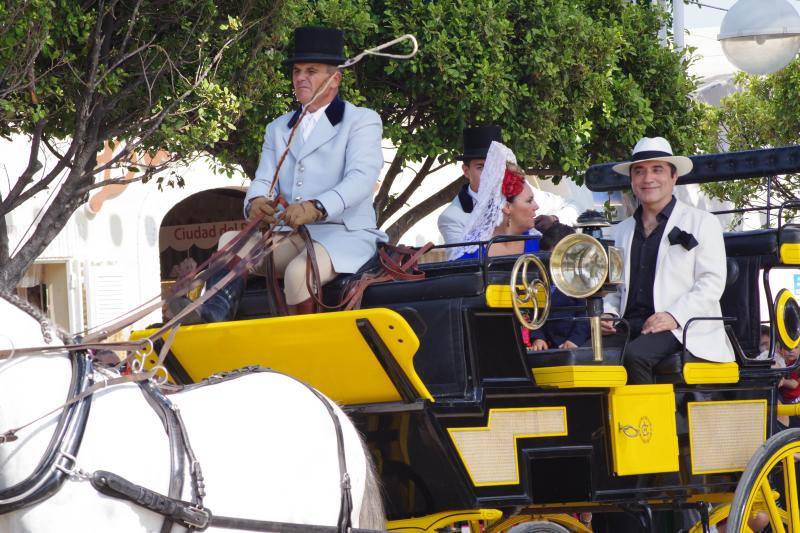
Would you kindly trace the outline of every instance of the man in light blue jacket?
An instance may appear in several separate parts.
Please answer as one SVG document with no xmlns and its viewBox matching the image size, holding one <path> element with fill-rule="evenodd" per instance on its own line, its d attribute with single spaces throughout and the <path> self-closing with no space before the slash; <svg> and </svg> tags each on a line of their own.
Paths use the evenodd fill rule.
<svg viewBox="0 0 800 533">
<path fill-rule="evenodd" d="M 379 115 L 370 109 L 358 107 L 341 99 L 337 93 L 342 75 L 336 66 L 344 62 L 342 33 L 335 28 L 304 27 L 295 30 L 295 54 L 283 62 L 292 67 L 292 79 L 295 95 L 301 106 L 306 106 L 332 75 L 331 83 L 309 107 L 296 132 L 280 170 L 273 196 L 279 194 L 289 203 L 283 217 L 287 229 L 306 225 L 314 242 L 321 280 L 324 285 L 340 273 L 354 273 L 376 253 L 377 243 L 387 241 L 386 235 L 377 229 L 372 199 L 383 163 L 381 144 L 382 124 Z M 276 167 L 287 146 L 290 134 L 303 112 L 302 107 L 276 119 L 267 126 L 258 169 L 245 198 L 244 211 L 249 220 L 262 214 L 267 225 L 277 221 L 273 198 L 268 197 Z M 276 271 L 284 278 L 286 302 L 292 314 L 312 312 L 315 307 L 306 286 L 306 253 L 301 239 L 296 236 L 278 246 L 273 253 Z M 190 316 L 187 322 L 213 322 L 232 319 L 243 288 L 243 281 L 237 279 L 205 303 L 194 317 Z M 233 234 L 222 236 L 219 246 L 224 246 Z"/>
</svg>

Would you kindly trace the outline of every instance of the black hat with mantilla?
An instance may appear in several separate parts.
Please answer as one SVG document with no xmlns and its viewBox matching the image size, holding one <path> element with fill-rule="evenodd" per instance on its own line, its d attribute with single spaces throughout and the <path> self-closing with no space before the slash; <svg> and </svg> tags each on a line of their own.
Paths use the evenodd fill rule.
<svg viewBox="0 0 800 533">
<path fill-rule="evenodd" d="M 502 142 L 501 137 L 501 127 L 494 125 L 487 125 L 478 127 L 466 128 L 463 131 L 463 135 L 464 153 L 458 156 L 456 160 L 465 161 L 475 159 L 485 159 L 492 141 Z"/>
<path fill-rule="evenodd" d="M 343 56 L 344 41 L 342 31 L 338 29 L 314 26 L 307 26 L 295 29 L 294 34 L 295 40 L 294 55 L 283 60 L 282 62 L 284 66 L 296 63 L 320 63 L 332 65 L 343 64 L 346 60 Z"/>
</svg>

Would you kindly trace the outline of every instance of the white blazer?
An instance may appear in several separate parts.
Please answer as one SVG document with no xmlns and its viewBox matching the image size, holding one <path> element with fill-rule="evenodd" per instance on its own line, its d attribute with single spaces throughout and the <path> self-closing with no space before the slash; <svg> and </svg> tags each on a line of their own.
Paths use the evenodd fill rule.
<svg viewBox="0 0 800 533">
<path fill-rule="evenodd" d="M 445 244 L 449 244 L 463 242 L 464 238 L 464 229 L 470 214 L 464 211 L 458 195 L 455 198 L 441 214 L 438 218 L 437 223 L 439 230 L 442 235 Z"/>
<path fill-rule="evenodd" d="M 726 256 L 721 225 L 715 216 L 677 200 L 663 233 L 658 252 L 653 293 L 655 312 L 669 312 L 680 326 L 672 332 L 679 342 L 683 341 L 684 326 L 692 317 L 721 317 L 720 299 L 725 287 L 727 273 Z M 694 356 L 711 361 L 720 362 L 734 361 L 734 354 L 721 321 L 695 321 L 688 328 L 686 347 Z M 614 228 L 615 244 L 625 250 L 624 273 L 624 284 L 619 291 L 605 296 L 604 311 L 619 316 L 624 316 L 630 280 L 630 251 L 636 223 L 634 217 L 628 217 Z M 680 244 L 671 245 L 668 238 L 670 231 L 675 227 L 693 235 L 699 244 L 691 250 L 687 250 Z"/>
</svg>

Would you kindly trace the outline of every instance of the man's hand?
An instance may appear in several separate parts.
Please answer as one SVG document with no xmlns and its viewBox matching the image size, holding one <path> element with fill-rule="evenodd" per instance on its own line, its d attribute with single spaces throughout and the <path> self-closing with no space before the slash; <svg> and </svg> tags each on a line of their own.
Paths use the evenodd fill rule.
<svg viewBox="0 0 800 533">
<path fill-rule="evenodd" d="M 642 334 L 648 334 L 669 331 L 678 328 L 678 324 L 672 315 L 666 312 L 657 312 L 649 317 L 644 323 L 642 329 Z"/>
<path fill-rule="evenodd" d="M 276 219 L 275 215 L 276 209 L 266 197 L 257 197 L 251 201 L 248 214 L 248 220 L 252 220 L 263 214 L 264 216 L 262 222 L 263 226 L 268 226 L 276 223 Z"/>
<path fill-rule="evenodd" d="M 617 329 L 613 320 L 606 319 L 602 319 L 600 323 L 601 327 L 601 331 L 602 335 L 612 335 L 617 333 Z M 611 318 L 615 318 L 612 314 L 603 313 L 602 317 Z"/>
<path fill-rule="evenodd" d="M 571 341 L 567 340 L 558 347 L 561 349 L 574 349 L 579 347 Z"/>
<path fill-rule="evenodd" d="M 555 224 L 559 222 L 558 218 L 554 215 L 540 215 L 534 218 L 534 226 L 536 230 L 543 233 Z"/>
<path fill-rule="evenodd" d="M 286 224 L 295 229 L 301 225 L 313 223 L 320 219 L 322 217 L 322 213 L 315 208 L 312 203 L 308 201 L 306 201 L 299 203 L 291 204 L 285 209 L 284 220 Z"/>
<path fill-rule="evenodd" d="M 548 349 L 548 345 L 546 341 L 542 339 L 535 339 L 531 345 L 531 349 L 535 351 L 539 351 Z"/>
</svg>

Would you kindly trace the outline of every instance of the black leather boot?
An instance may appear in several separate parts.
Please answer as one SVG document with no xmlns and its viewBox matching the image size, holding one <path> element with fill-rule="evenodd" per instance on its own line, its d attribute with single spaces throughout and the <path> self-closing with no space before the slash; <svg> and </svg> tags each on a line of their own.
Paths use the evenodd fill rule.
<svg viewBox="0 0 800 533">
<path fill-rule="evenodd" d="M 181 322 L 186 325 L 220 322 L 232 320 L 235 316 L 245 285 L 244 277 L 237 277 L 222 288 L 200 306 L 187 315 Z M 170 302 L 169 307 L 170 312 L 173 317 L 189 305 L 192 301 L 183 296 Z M 229 273 L 229 269 L 223 268 L 209 278 L 206 284 L 207 288 L 214 285 Z"/>
</svg>

